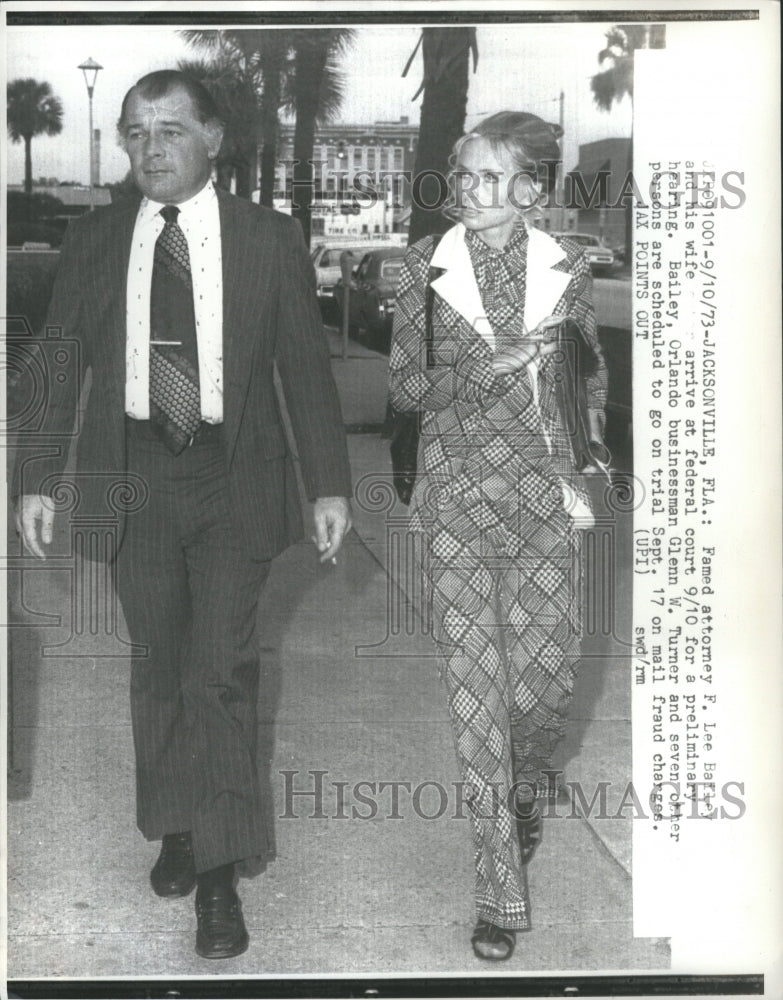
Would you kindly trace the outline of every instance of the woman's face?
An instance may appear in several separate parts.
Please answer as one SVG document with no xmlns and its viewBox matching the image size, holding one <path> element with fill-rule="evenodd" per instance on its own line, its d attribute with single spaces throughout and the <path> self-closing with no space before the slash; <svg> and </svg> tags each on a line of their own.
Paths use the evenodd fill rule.
<svg viewBox="0 0 783 1000">
<path fill-rule="evenodd" d="M 525 207 L 535 201 L 536 191 L 532 179 L 520 173 L 514 164 L 510 153 L 503 149 L 494 151 L 489 141 L 481 136 L 466 140 L 461 149 L 454 170 L 455 192 L 460 221 L 469 229 L 474 231 L 491 246 L 502 247 L 510 239 L 518 223 L 520 207 Z"/>
</svg>

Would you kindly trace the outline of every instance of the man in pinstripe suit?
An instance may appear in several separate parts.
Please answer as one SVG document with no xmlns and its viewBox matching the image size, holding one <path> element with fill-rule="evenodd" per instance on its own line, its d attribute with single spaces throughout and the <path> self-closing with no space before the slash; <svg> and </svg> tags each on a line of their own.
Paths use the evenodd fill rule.
<svg viewBox="0 0 783 1000">
<path fill-rule="evenodd" d="M 71 224 L 64 243 L 47 321 L 79 344 L 63 380 L 51 379 L 41 438 L 21 451 L 16 469 L 17 525 L 28 549 L 42 559 L 52 536 L 53 496 L 64 477 L 68 442 L 76 417 L 72 387 L 90 366 L 94 379 L 79 434 L 76 480 L 81 514 L 102 514 L 107 471 L 116 483 L 141 483 L 142 501 L 122 519 L 116 578 L 131 639 L 142 651 L 132 662 L 131 701 L 137 780 L 137 823 L 146 838 L 163 842 L 150 878 L 160 896 L 186 896 L 196 883 L 197 952 L 205 958 L 233 957 L 248 948 L 248 939 L 235 886 L 237 862 L 265 854 L 267 847 L 255 762 L 257 684 L 256 607 L 273 556 L 302 536 L 301 508 L 272 378 L 276 366 L 284 389 L 308 497 L 314 501 L 315 540 L 322 561 L 333 560 L 350 525 L 350 478 L 342 420 L 315 296 L 311 266 L 299 230 L 290 219 L 214 189 L 210 177 L 223 135 L 216 107 L 206 89 L 171 70 L 143 77 L 126 95 L 118 127 L 142 198 L 96 210 Z"/>
</svg>

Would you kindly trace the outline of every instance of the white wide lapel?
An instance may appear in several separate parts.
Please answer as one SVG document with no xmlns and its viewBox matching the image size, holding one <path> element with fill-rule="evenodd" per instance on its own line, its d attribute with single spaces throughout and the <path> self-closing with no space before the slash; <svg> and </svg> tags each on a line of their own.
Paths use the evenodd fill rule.
<svg viewBox="0 0 783 1000">
<path fill-rule="evenodd" d="M 566 254 L 554 239 L 538 229 L 530 228 L 527 257 L 524 319 L 526 330 L 531 331 L 544 319 L 551 314 L 571 280 L 570 274 L 552 270 L 554 265 L 566 259 Z"/>
<path fill-rule="evenodd" d="M 484 310 L 465 238 L 465 228 L 460 222 L 445 233 L 438 244 L 431 260 L 431 266 L 444 270 L 444 273 L 431 282 L 432 288 L 459 313 L 460 313 L 493 350 L 495 346 L 495 336 Z"/>
</svg>

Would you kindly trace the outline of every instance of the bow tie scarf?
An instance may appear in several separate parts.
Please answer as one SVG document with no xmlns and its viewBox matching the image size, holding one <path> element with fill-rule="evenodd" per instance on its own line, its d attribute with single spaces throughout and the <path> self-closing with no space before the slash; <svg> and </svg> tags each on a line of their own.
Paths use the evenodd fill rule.
<svg viewBox="0 0 783 1000">
<path fill-rule="evenodd" d="M 496 335 L 496 351 L 515 343 L 523 334 L 524 295 L 528 240 L 526 231 L 520 229 L 502 250 L 493 249 L 471 231 L 466 232 L 466 241 L 485 312 Z"/>
<path fill-rule="evenodd" d="M 483 431 L 495 431 L 498 451 L 488 446 L 482 449 L 483 462 L 489 460 L 496 475 L 491 500 L 501 519 L 512 526 L 512 536 L 526 533 L 519 519 L 531 526 L 536 523 L 545 522 L 560 503 L 550 455 L 543 432 L 542 417 L 534 398 L 534 388 L 527 370 L 523 369 L 514 376 L 514 389 L 483 414 Z M 491 248 L 468 230 L 466 241 L 485 313 L 494 331 L 496 352 L 516 346 L 525 334 L 524 315 L 527 262 L 527 233 L 517 233 L 502 251 Z M 477 501 L 483 472 L 477 468 L 475 475 L 474 494 Z M 467 464 L 462 474 L 469 473 Z"/>
<path fill-rule="evenodd" d="M 150 330 L 150 420 L 171 452 L 176 456 L 190 443 L 201 422 L 197 342 L 190 262 L 186 238 L 177 221 L 179 210 L 176 206 L 166 206 L 160 211 L 166 223 L 155 245 L 151 291 Z"/>
</svg>

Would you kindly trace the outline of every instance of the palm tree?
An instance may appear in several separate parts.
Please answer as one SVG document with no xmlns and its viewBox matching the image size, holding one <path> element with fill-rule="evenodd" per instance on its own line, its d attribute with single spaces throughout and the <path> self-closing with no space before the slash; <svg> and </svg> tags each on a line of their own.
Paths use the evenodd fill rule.
<svg viewBox="0 0 783 1000">
<path fill-rule="evenodd" d="M 478 58 L 475 28 L 449 27 L 445 28 L 424 28 L 402 75 L 406 76 L 420 44 L 423 57 L 423 80 L 413 100 L 423 92 L 418 143 L 413 177 L 427 176 L 415 189 L 419 196 L 413 198 L 409 237 L 409 245 L 431 233 L 443 232 L 449 224 L 439 210 L 445 198 L 445 187 L 438 179 L 446 176 L 449 168 L 448 158 L 454 143 L 464 132 L 467 101 L 469 60 L 472 52 L 474 73 Z"/>
<path fill-rule="evenodd" d="M 248 197 L 255 186 L 258 144 L 262 145 L 259 201 L 271 206 L 274 193 L 280 110 L 294 111 L 296 115 L 295 146 L 295 179 L 301 195 L 294 199 L 294 215 L 300 219 L 308 237 L 311 196 L 313 143 L 316 123 L 332 119 L 339 108 L 342 98 L 341 80 L 334 61 L 355 36 L 351 29 L 251 29 L 237 31 L 193 30 L 181 32 L 187 41 L 214 53 L 214 63 L 199 63 L 196 74 L 218 99 L 228 125 L 220 158 L 236 162 L 237 194 Z"/>
<path fill-rule="evenodd" d="M 222 87 L 240 97 L 240 106 L 228 108 L 241 155 L 236 166 L 236 193 L 247 198 L 255 188 L 258 176 L 258 145 L 262 144 L 260 202 L 271 206 L 274 191 L 279 115 L 283 91 L 283 75 L 289 66 L 289 53 L 292 43 L 292 31 L 271 29 L 249 29 L 229 31 L 207 30 L 188 30 L 181 33 L 189 43 L 212 52 L 221 72 L 210 72 L 202 81 L 208 86 L 210 77 L 222 78 Z M 229 87 L 229 78 L 233 74 L 233 82 Z"/>
<path fill-rule="evenodd" d="M 253 36 L 252 44 L 259 57 L 263 82 L 260 111 L 262 148 L 261 153 L 259 203 L 272 207 L 275 187 L 279 130 L 279 117 L 283 91 L 283 75 L 289 65 L 288 58 L 291 45 L 290 32 L 282 30 L 262 29 L 243 34 Z"/>
<path fill-rule="evenodd" d="M 38 135 L 56 135 L 62 131 L 63 105 L 59 98 L 54 95 L 48 82 L 40 82 L 31 78 L 20 78 L 11 82 L 7 88 L 7 125 L 9 136 L 13 142 L 23 141 L 25 145 L 25 193 L 29 196 L 32 192 L 32 173 L 31 144 L 32 138 Z"/>
<path fill-rule="evenodd" d="M 244 74 L 237 71 L 236 64 L 221 53 L 212 60 L 183 60 L 178 63 L 178 69 L 202 83 L 210 92 L 218 107 L 224 124 L 224 136 L 216 162 L 217 184 L 226 190 L 230 188 L 232 178 L 236 178 L 236 190 L 239 195 L 249 197 L 255 185 L 254 181 L 257 161 L 257 149 L 261 126 L 258 99 L 254 83 Z"/>
<path fill-rule="evenodd" d="M 590 79 L 590 84 L 595 104 L 603 111 L 609 112 L 615 102 L 621 102 L 627 95 L 632 101 L 634 85 L 634 55 L 636 50 L 643 48 L 665 48 L 665 24 L 629 24 L 615 26 L 605 33 L 606 45 L 598 55 L 598 62 L 602 69 Z M 625 234 L 625 245 L 626 259 L 630 260 L 633 235 L 633 202 L 630 196 L 626 199 Z M 631 176 L 633 165 L 633 134 L 629 145 L 626 177 Z"/>
<path fill-rule="evenodd" d="M 235 180 L 237 196 L 249 198 L 256 186 L 258 169 L 257 152 L 262 129 L 259 108 L 263 84 L 263 75 L 258 56 L 247 43 L 244 36 L 250 32 L 209 30 L 185 30 L 180 33 L 190 45 L 204 49 L 212 55 L 212 60 L 180 64 L 180 69 L 187 73 L 189 66 L 215 98 L 223 116 L 226 128 L 220 159 L 225 172 L 229 167 Z"/>
<path fill-rule="evenodd" d="M 293 101 L 296 117 L 294 138 L 292 192 L 292 215 L 300 221 L 305 239 L 309 246 L 311 226 L 311 209 L 313 190 L 313 155 L 316 125 L 334 119 L 341 106 L 343 94 L 342 79 L 336 66 L 336 60 L 354 40 L 355 33 L 351 28 L 335 29 L 309 29 L 297 31 L 294 35 L 294 54 Z"/>
<path fill-rule="evenodd" d="M 633 98 L 634 70 L 634 53 L 638 48 L 665 48 L 665 24 L 631 24 L 615 26 L 605 33 L 606 46 L 598 55 L 599 65 L 607 64 L 602 70 L 591 78 L 591 87 L 596 105 L 603 110 L 609 111 L 615 101 L 620 102 L 626 95 Z"/>
</svg>

